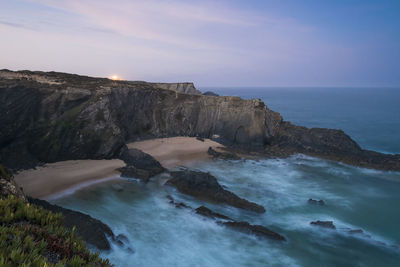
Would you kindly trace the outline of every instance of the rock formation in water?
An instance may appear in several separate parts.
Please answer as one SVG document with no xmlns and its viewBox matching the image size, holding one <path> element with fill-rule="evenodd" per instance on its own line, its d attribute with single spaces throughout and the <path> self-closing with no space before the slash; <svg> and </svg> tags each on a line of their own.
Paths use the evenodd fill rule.
<svg viewBox="0 0 400 267">
<path fill-rule="evenodd" d="M 336 229 L 336 227 L 333 223 L 333 221 L 324 221 L 316 220 L 318 221 L 313 221 L 309 223 L 312 225 L 319 226 L 332 229 Z"/>
<path fill-rule="evenodd" d="M 121 177 L 126 177 L 139 178 L 144 182 L 148 182 L 151 177 L 161 173 L 165 170 L 158 161 L 154 159 L 151 155 L 145 153 L 140 150 L 136 149 L 129 149 L 124 147 L 121 152 L 119 158 L 123 160 L 126 164 L 126 166 L 118 169 L 121 173 Z"/>
<path fill-rule="evenodd" d="M 209 218 L 214 219 L 220 219 L 233 221 L 233 219 L 229 218 L 229 217 L 222 214 L 221 214 L 214 212 L 208 208 L 204 206 L 201 206 L 195 209 L 195 211 L 196 213 Z"/>
<path fill-rule="evenodd" d="M 13 169 L 30 168 L 44 162 L 51 162 L 73 159 L 92 159 L 117 158 L 128 142 L 148 138 L 178 136 L 219 137 L 213 139 L 227 145 L 243 147 L 249 151 L 257 151 L 268 156 L 284 156 L 299 153 L 335 160 L 358 166 L 389 170 L 400 170 L 400 155 L 389 155 L 361 149 L 350 137 L 340 130 L 299 127 L 283 120 L 279 113 L 272 111 L 260 100 L 244 100 L 237 97 L 226 96 L 212 97 L 194 93 L 187 94 L 192 85 L 168 85 L 140 82 L 114 81 L 103 78 L 95 78 L 55 72 L 36 72 L 24 71 L 16 72 L 1 70 L 0 78 L 0 162 Z"/>
<path fill-rule="evenodd" d="M 229 191 L 224 189 L 218 182 L 216 178 L 208 173 L 201 172 L 188 170 L 182 171 L 175 171 L 170 173 L 172 177 L 165 184 L 174 186 L 181 192 L 185 194 L 191 195 L 197 198 L 215 202 L 219 203 L 228 204 L 228 205 L 243 209 L 260 213 L 265 213 L 265 208 L 255 203 L 251 202 L 239 197 L 233 193 Z"/>
<path fill-rule="evenodd" d="M 287 239 L 281 235 L 261 225 L 252 225 L 247 222 L 239 222 L 235 221 L 231 222 L 227 222 L 223 222 L 222 224 L 226 226 L 234 229 L 240 231 L 253 234 L 258 236 L 276 240 L 284 241 Z"/>
</svg>

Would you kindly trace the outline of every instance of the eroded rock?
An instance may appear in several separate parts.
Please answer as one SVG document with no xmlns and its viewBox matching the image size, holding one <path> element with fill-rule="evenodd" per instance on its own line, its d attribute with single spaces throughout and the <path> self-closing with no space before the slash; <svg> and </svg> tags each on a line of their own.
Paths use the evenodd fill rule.
<svg viewBox="0 0 400 267">
<path fill-rule="evenodd" d="M 128 165 L 117 170 L 121 171 L 121 177 L 127 177 L 138 178 L 145 182 L 149 181 L 150 177 L 161 173 L 165 170 L 158 161 L 154 159 L 151 155 L 145 153 L 140 150 L 136 149 L 123 149 L 121 153 L 120 158 Z"/>
<path fill-rule="evenodd" d="M 266 209 L 262 206 L 239 197 L 233 193 L 229 191 L 224 189 L 218 182 L 216 178 L 208 173 L 200 172 L 198 171 L 184 170 L 182 171 L 177 171 L 171 172 L 172 178 L 167 181 L 166 184 L 174 186 L 181 192 L 185 194 L 191 195 L 197 198 L 215 202 L 227 204 L 235 207 L 243 209 L 260 213 L 264 213 Z"/>
<path fill-rule="evenodd" d="M 335 224 L 334 226 L 333 221 L 323 221 L 317 220 L 319 221 L 313 221 L 309 223 L 312 225 L 319 226 L 332 229 L 336 229 Z"/>
<path fill-rule="evenodd" d="M 240 231 L 257 235 L 258 236 L 276 240 L 284 241 L 287 239 L 281 235 L 271 230 L 266 227 L 259 225 L 252 225 L 247 222 L 235 221 L 231 221 L 233 222 L 223 222 L 222 224 L 226 226 L 234 229 Z"/>
<path fill-rule="evenodd" d="M 239 156 L 233 153 L 225 152 L 219 152 L 214 149 L 211 147 L 209 147 L 207 153 L 213 157 L 213 158 L 217 158 L 227 160 L 237 160 L 242 159 Z"/>
<path fill-rule="evenodd" d="M 233 221 L 233 219 L 229 218 L 229 217 L 222 214 L 216 213 L 204 206 L 200 206 L 195 210 L 197 214 L 214 219 L 218 218 L 219 219 L 229 220 Z"/>
</svg>

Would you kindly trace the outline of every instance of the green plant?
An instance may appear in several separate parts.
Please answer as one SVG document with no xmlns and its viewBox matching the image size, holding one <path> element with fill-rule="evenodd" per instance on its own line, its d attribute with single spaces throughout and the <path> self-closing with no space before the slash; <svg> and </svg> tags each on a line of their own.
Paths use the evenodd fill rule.
<svg viewBox="0 0 400 267">
<path fill-rule="evenodd" d="M 25 202 L 12 196 L 6 198 L 0 199 L 0 266 L 105 266 L 110 266 L 109 262 L 100 258 L 98 254 L 94 254 L 89 251 L 84 243 L 75 233 L 75 229 L 69 231 L 62 226 L 62 218 L 61 214 L 55 214 L 40 207 Z"/>
</svg>

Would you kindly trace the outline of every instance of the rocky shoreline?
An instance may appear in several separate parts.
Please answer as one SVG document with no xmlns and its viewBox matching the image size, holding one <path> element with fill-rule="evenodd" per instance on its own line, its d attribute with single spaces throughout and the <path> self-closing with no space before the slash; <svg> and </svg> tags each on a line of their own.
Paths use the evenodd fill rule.
<svg viewBox="0 0 400 267">
<path fill-rule="evenodd" d="M 264 156 L 283 157 L 298 153 L 339 161 L 356 166 L 385 170 L 400 171 L 400 155 L 389 155 L 363 149 L 341 130 L 300 127 L 284 121 L 280 114 L 271 110 L 259 99 L 244 100 L 237 97 L 221 96 L 209 96 L 196 93 L 174 91 L 174 88 L 191 88 L 191 85 L 170 86 L 166 89 L 163 85 L 143 82 L 114 81 L 107 79 L 52 72 L 9 71 L 0 70 L 0 124 L 9 126 L 2 128 L 0 134 L 0 162 L 14 170 L 32 168 L 43 162 L 53 162 L 72 159 L 103 159 L 118 158 L 128 142 L 159 137 L 188 136 L 210 138 L 235 149 L 239 149 L 247 153 L 254 152 Z"/>
<path fill-rule="evenodd" d="M 202 95 L 192 84 L 168 84 L 120 81 L 61 73 L 0 70 L 0 124 L 8 126 L 0 128 L 0 163 L 14 171 L 32 168 L 45 163 L 76 159 L 122 159 L 127 166 L 119 168 L 122 177 L 138 178 L 145 183 L 154 176 L 166 172 L 172 177 L 164 185 L 174 187 L 180 192 L 205 201 L 225 205 L 260 214 L 266 212 L 265 207 L 242 198 L 222 187 L 212 174 L 186 169 L 170 172 L 151 156 L 138 149 L 128 148 L 127 144 L 132 141 L 163 137 L 184 136 L 196 137 L 200 141 L 209 138 L 226 146 L 223 150 L 207 149 L 211 157 L 226 160 L 236 160 L 244 158 L 286 157 L 298 153 L 346 163 L 351 165 L 382 170 L 400 171 L 400 155 L 389 155 L 363 149 L 341 130 L 300 127 L 284 121 L 280 114 L 271 110 L 260 100 L 244 100 L 237 97 L 217 96 L 213 94 Z M 38 199 L 28 198 L 30 203 L 63 215 L 65 227 L 72 230 L 75 225 L 78 234 L 88 243 L 102 250 L 110 249 L 109 239 L 124 246 L 123 237 L 116 237 L 110 227 L 88 215 L 63 208 Z M 217 213 L 204 206 L 193 209 L 184 203 L 176 203 L 171 196 L 169 202 L 179 208 L 186 208 L 200 215 L 211 219 L 223 227 L 270 239 L 285 241 L 285 237 L 261 225 L 254 225 L 244 221 L 236 221 L 223 214 Z M 15 182 L 2 180 L 2 193 L 15 195 L 26 201 L 25 195 Z M 332 221 L 312 221 L 310 225 L 336 229 Z M 324 206 L 325 201 L 309 199 L 308 204 Z"/>
</svg>

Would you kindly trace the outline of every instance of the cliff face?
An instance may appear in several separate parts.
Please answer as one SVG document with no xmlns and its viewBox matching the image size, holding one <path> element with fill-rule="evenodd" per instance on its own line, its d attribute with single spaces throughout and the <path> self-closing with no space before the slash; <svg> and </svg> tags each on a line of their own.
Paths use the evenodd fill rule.
<svg viewBox="0 0 400 267">
<path fill-rule="evenodd" d="M 58 73 L 0 71 L 0 162 L 13 169 L 33 167 L 40 162 L 51 162 L 70 159 L 105 158 L 117 157 L 126 142 L 144 138 L 177 136 L 181 135 L 190 136 L 213 137 L 228 145 L 238 145 L 264 152 L 271 155 L 285 155 L 299 152 L 344 161 L 351 164 L 384 169 L 400 170 L 399 157 L 362 150 L 353 140 L 341 131 L 324 129 L 309 129 L 284 122 L 279 114 L 270 110 L 260 100 L 243 100 L 237 97 L 220 97 L 181 93 L 152 83 L 119 81 Z M 368 163 L 373 159 L 374 164 Z"/>
<path fill-rule="evenodd" d="M 280 115 L 270 110 L 259 100 L 246 101 L 236 97 L 213 97 L 189 94 L 183 94 L 170 90 L 161 89 L 150 83 L 115 81 L 58 73 L 18 72 L 0 71 L 0 80 L 0 161 L 12 168 L 26 168 L 34 166 L 39 162 L 51 162 L 70 159 L 103 158 L 114 158 L 126 142 L 144 138 L 174 136 L 181 135 L 210 137 L 214 135 L 220 136 L 219 140 L 229 144 L 248 144 L 254 146 L 262 146 L 272 137 L 281 120 Z"/>
<path fill-rule="evenodd" d="M 180 93 L 193 94 L 199 95 L 202 94 L 201 91 L 197 90 L 194 85 L 194 84 L 190 82 L 185 82 L 187 83 L 149 83 L 154 87 L 163 89 L 175 91 Z"/>
</svg>

